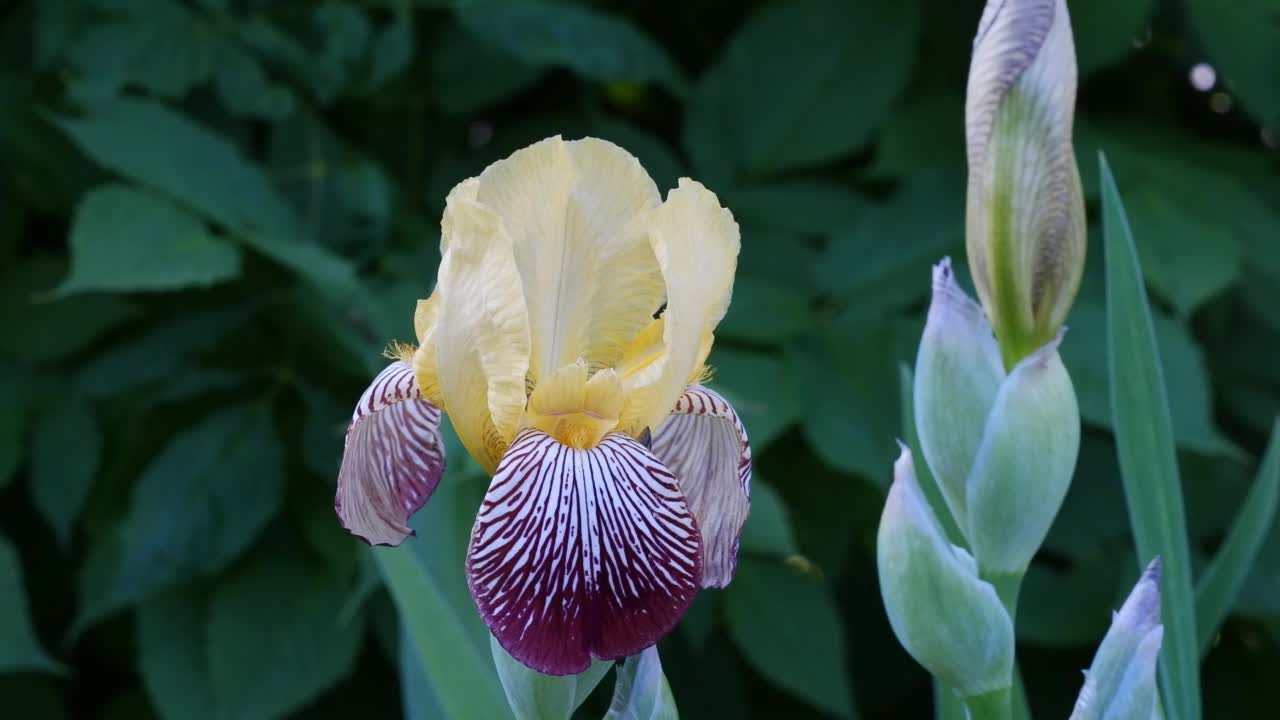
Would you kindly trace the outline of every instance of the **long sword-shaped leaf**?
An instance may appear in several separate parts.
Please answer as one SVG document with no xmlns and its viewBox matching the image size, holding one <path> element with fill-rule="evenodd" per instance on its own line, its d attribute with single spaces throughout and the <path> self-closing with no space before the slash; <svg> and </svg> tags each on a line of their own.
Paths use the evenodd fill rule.
<svg viewBox="0 0 1280 720">
<path fill-rule="evenodd" d="M 1252 487 L 1241 505 L 1239 513 L 1218 553 L 1199 579 L 1196 590 L 1197 623 L 1200 653 L 1206 653 L 1235 600 L 1238 593 L 1255 561 L 1258 551 L 1272 524 L 1280 497 L 1280 418 L 1274 424 L 1267 450 Z"/>
<path fill-rule="evenodd" d="M 1165 703 L 1172 716 L 1185 720 L 1198 720 L 1201 714 L 1196 619 L 1184 508 L 1166 390 L 1141 269 L 1128 221 L 1113 177 L 1104 156 L 1100 156 L 1100 181 L 1105 249 L 1108 329 L 1108 363 L 1116 445 L 1140 568 L 1158 555 L 1163 558 L 1162 616 L 1166 627 L 1159 676 Z"/>
<path fill-rule="evenodd" d="M 372 549 L 400 618 L 403 641 L 413 644 L 414 654 L 402 653 L 402 663 L 413 656 L 418 662 L 422 681 L 429 686 L 417 692 L 422 706 L 440 711 L 431 720 L 468 720 L 472 718 L 512 720 L 491 654 L 488 632 L 480 618 L 468 593 L 464 571 L 465 550 L 478 502 L 479 472 L 467 457 L 450 424 L 441 427 L 450 464 L 433 498 L 409 521 L 419 535 L 397 548 L 376 548 Z M 402 670 L 402 678 L 413 676 L 408 667 Z"/>
</svg>

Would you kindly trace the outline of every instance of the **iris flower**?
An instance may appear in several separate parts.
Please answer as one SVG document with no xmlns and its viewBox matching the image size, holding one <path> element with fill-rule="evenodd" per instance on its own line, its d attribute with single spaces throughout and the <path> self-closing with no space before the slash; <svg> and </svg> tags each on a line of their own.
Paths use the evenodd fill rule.
<svg viewBox="0 0 1280 720">
<path fill-rule="evenodd" d="M 502 646 L 522 663 L 548 674 L 583 672 L 594 658 L 613 659 L 639 653 L 672 629 L 701 587 L 724 587 L 733 576 L 740 532 L 748 512 L 751 455 L 745 431 L 728 401 L 702 384 L 715 329 L 729 305 L 739 246 L 738 225 L 710 190 L 686 178 L 664 200 L 636 158 L 611 143 L 591 138 L 566 143 L 557 136 L 526 147 L 451 190 L 442 221 L 441 258 L 435 291 L 415 309 L 416 348 L 404 347 L 361 397 L 349 427 L 335 505 L 344 527 L 371 544 L 396 545 L 413 532 L 406 522 L 433 492 L 445 467 L 438 422 L 447 413 L 464 447 L 493 478 L 472 530 L 466 563 L 468 586 L 483 619 Z"/>
</svg>

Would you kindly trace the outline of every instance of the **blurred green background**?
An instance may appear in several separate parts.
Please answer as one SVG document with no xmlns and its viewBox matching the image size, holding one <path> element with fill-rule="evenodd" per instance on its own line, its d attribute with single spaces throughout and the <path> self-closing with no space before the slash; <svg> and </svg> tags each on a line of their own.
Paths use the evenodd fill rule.
<svg viewBox="0 0 1280 720">
<path fill-rule="evenodd" d="M 902 426 L 899 383 L 921 331 L 932 263 L 948 253 L 963 265 L 963 92 L 979 0 L 517 3 L 93 0 L 27 0 L 0 9 L 0 713 L 11 718 L 444 718 L 443 693 L 473 692 L 490 704 L 496 691 L 484 631 L 465 592 L 461 554 L 485 482 L 454 441 L 443 488 L 415 521 L 420 536 L 397 551 L 371 551 L 338 529 L 331 502 L 346 419 L 390 338 L 412 339 L 413 302 L 433 287 L 440 215 L 447 189 L 513 150 L 550 134 L 608 137 L 637 154 L 664 191 L 686 174 L 713 188 L 742 225 L 742 251 L 733 304 L 717 336 L 714 383 L 742 413 L 758 461 L 738 577 L 726 592 L 705 592 L 660 651 L 684 718 L 928 717 L 929 679 L 896 644 L 882 611 L 873 563 L 874 533 Z M 1095 221 L 1096 150 L 1105 148 L 1125 197 L 1152 294 L 1197 561 L 1216 546 L 1249 482 L 1280 401 L 1280 12 L 1275 0 L 1069 0 L 1081 70 L 1076 149 Z M 1100 248 L 1094 243 L 1064 349 L 1087 425 L 1075 484 L 1022 593 L 1018 649 L 1034 711 L 1065 718 L 1111 612 L 1137 575 L 1109 423 Z M 1280 528 L 1275 528 L 1203 671 L 1208 717 L 1276 718 L 1280 689 Z M 406 642 L 384 577 L 420 590 L 397 598 L 431 620 L 418 629 L 466 683 L 444 682 Z M 599 718 L 613 684 L 607 679 L 579 715 Z"/>
</svg>

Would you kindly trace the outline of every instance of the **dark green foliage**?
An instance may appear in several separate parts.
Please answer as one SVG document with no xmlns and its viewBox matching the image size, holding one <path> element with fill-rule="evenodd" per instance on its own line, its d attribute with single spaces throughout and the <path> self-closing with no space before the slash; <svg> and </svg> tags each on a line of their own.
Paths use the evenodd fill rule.
<svg viewBox="0 0 1280 720">
<path fill-rule="evenodd" d="M 463 585 L 462 552 L 484 481 L 451 438 L 450 472 L 401 551 L 369 551 L 340 529 L 330 507 L 344 427 L 388 340 L 411 340 L 413 303 L 432 291 L 443 197 L 451 186 L 521 146 L 551 134 L 604 136 L 635 152 L 665 192 L 684 174 L 706 183 L 739 220 L 743 241 L 733 304 L 716 337 L 714 383 L 745 420 L 756 457 L 755 506 L 735 583 L 704 595 L 660 649 L 682 717 L 927 717 L 931 684 L 889 632 L 875 583 L 873 539 L 901 428 L 900 367 L 913 365 L 934 262 L 947 253 L 964 266 L 963 92 L 978 0 L 458 3 L 217 0 L 25 0 L 0 13 L 0 704 L 4 717 L 306 718 L 491 716 L 505 710 L 486 635 Z M 1257 559 L 1236 596 L 1210 587 L 1209 617 L 1229 614 L 1204 656 L 1205 717 L 1275 718 L 1280 692 L 1280 525 L 1267 532 L 1241 502 L 1274 502 L 1274 461 L 1261 491 L 1249 492 L 1280 405 L 1280 23 L 1272 0 L 1071 0 L 1081 72 L 1076 145 L 1092 219 L 1089 264 L 1063 349 L 1087 424 L 1076 481 L 1023 591 L 1019 652 L 1033 709 L 1044 717 L 1065 717 L 1094 648 L 1134 574 L 1133 545 L 1114 443 L 1096 157 L 1104 149 L 1120 188 L 1148 287 L 1184 494 L 1193 582 L 1221 544 L 1232 549 L 1212 574 L 1234 576 L 1256 547 Z M 400 623 L 383 577 L 406 589 L 427 623 Z M 609 675 L 577 716 L 601 717 L 614 691 Z M 1200 61 L 1216 67 L 1218 86 L 1197 93 L 1186 75 Z"/>
</svg>

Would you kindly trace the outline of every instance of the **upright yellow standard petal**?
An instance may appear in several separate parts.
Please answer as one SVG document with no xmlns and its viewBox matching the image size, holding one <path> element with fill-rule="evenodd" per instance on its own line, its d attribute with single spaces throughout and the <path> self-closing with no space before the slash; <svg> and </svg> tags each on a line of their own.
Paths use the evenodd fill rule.
<svg viewBox="0 0 1280 720">
<path fill-rule="evenodd" d="M 663 341 L 665 353 L 647 362 L 638 371 L 624 377 L 623 385 L 628 397 L 621 424 L 624 431 L 637 435 L 646 427 L 656 429 L 670 411 L 709 352 L 711 334 L 725 314 L 730 300 L 740 243 L 738 226 L 729 211 L 720 206 L 716 195 L 694 180 L 681 179 L 678 188 L 670 192 L 665 203 L 654 212 L 650 228 L 650 241 L 662 272 L 666 288 L 667 306 L 663 316 Z M 627 358 L 641 361 L 648 350 L 634 345 Z"/>
<path fill-rule="evenodd" d="M 433 338 L 422 346 L 432 347 L 443 401 L 461 441 L 471 454 L 490 474 L 495 470 L 505 448 L 516 433 L 526 402 L 525 378 L 528 368 L 530 348 L 529 321 L 511 242 L 498 216 L 478 203 L 455 193 L 449 197 L 442 226 L 442 247 L 447 248 L 440 265 L 436 294 L 439 298 Z"/>
<path fill-rule="evenodd" d="M 411 360 L 416 380 L 420 393 L 437 407 L 445 408 L 440 388 L 435 356 L 435 335 L 440 296 L 438 290 L 427 299 L 418 301 L 414 317 L 415 333 L 418 339 L 418 346 Z"/>
<path fill-rule="evenodd" d="M 534 382 L 582 357 L 593 370 L 614 365 L 631 339 L 647 325 L 663 301 L 663 279 L 644 229 L 650 212 L 660 204 L 659 191 L 634 156 L 606 141 L 591 139 L 566 142 L 555 136 L 524 149 L 488 167 L 480 176 L 475 199 L 498 215 L 511 237 L 529 314 L 532 348 L 530 369 Z"/>
</svg>

